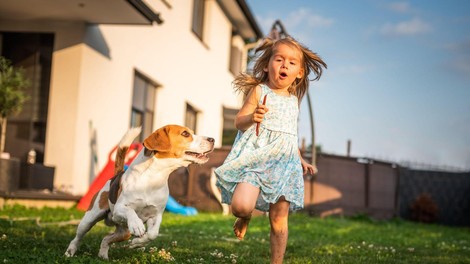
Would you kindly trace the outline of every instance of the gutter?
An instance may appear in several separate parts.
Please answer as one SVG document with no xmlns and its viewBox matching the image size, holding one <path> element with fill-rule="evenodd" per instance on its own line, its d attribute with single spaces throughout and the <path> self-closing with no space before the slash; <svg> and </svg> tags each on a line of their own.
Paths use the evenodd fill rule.
<svg viewBox="0 0 470 264">
<path fill-rule="evenodd" d="M 241 9 L 251 26 L 254 30 L 257 36 L 257 38 L 263 38 L 263 34 L 257 23 L 245 0 L 236 0 Z"/>
<path fill-rule="evenodd" d="M 146 18 L 150 23 L 151 25 L 154 21 L 158 24 L 162 24 L 163 20 L 160 18 L 160 14 L 159 13 L 155 13 L 147 4 L 142 1 L 144 0 L 128 0 L 126 1 L 130 4 Z"/>
</svg>

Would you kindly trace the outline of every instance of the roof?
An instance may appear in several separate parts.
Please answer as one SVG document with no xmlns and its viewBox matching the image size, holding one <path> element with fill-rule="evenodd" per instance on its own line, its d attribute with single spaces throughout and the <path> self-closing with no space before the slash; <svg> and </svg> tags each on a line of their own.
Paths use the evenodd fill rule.
<svg viewBox="0 0 470 264">
<path fill-rule="evenodd" d="M 233 25 L 235 31 L 239 34 L 246 40 L 252 40 L 262 38 L 263 34 L 257 23 L 254 18 L 252 13 L 247 4 L 245 0 L 217 0 L 222 9 Z"/>
<path fill-rule="evenodd" d="M 33 21 L 37 22 L 54 20 L 61 21 L 84 21 L 88 23 L 99 24 L 134 24 L 149 25 L 155 22 L 159 24 L 162 23 L 158 13 L 156 13 L 146 4 L 141 0 L 43 0 L 39 1 L 35 0 L 15 0 L 13 1 L 0 1 L 0 20 L 25 21 Z"/>
</svg>

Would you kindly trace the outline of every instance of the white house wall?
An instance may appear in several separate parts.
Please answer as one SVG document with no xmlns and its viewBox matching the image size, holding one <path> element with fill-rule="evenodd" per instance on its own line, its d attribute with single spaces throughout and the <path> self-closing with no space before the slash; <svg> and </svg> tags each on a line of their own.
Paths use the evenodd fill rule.
<svg viewBox="0 0 470 264">
<path fill-rule="evenodd" d="M 171 10 L 158 1 L 150 1 L 158 10 L 165 22 L 161 25 L 146 26 L 92 25 L 87 26 L 83 38 L 89 45 L 79 44 L 54 51 L 53 66 L 51 85 L 51 99 L 47 135 L 45 163 L 56 167 L 55 186 L 62 187 L 76 194 L 83 194 L 88 188 L 91 162 L 89 129 L 90 125 L 97 131 L 98 162 L 101 169 L 106 165 L 109 151 L 115 146 L 124 132 L 129 128 L 134 74 L 135 69 L 160 85 L 158 89 L 154 123 L 155 129 L 167 124 L 183 124 L 187 102 L 199 111 L 197 133 L 215 138 L 217 147 L 221 145 L 222 129 L 222 106 L 239 107 L 239 98 L 233 92 L 231 85 L 234 76 L 229 72 L 230 47 L 232 27 L 215 1 L 207 1 L 205 35 L 203 44 L 191 30 L 192 4 L 180 1 L 173 1 Z M 56 45 L 61 46 L 62 39 L 60 35 L 71 33 L 56 32 Z"/>
<path fill-rule="evenodd" d="M 158 0 L 147 0 L 153 9 L 160 13 L 164 23 L 160 25 L 90 25 L 83 22 L 44 21 L 37 23 L 1 21 L 0 26 L 1 31 L 54 33 L 54 37 L 47 130 L 44 164 L 55 167 L 54 186 L 59 189 L 69 191 L 75 194 L 84 194 L 88 188 L 91 174 L 90 169 L 92 159 L 90 144 L 90 128 L 95 129 L 97 137 L 97 148 L 99 171 L 106 165 L 110 151 L 129 127 L 132 99 L 134 72 L 138 71 L 159 85 L 157 92 L 154 125 L 154 130 L 166 124 L 184 124 L 186 105 L 188 103 L 199 111 L 196 133 L 213 137 L 216 141 L 216 148 L 221 146 L 223 123 L 222 106 L 236 108 L 240 106 L 240 96 L 235 94 L 231 85 L 234 76 L 229 72 L 230 47 L 232 40 L 232 27 L 229 21 L 215 0 L 206 0 L 206 12 L 203 43 L 191 30 L 192 14 L 192 1 L 171 1 L 171 9 Z M 243 41 L 235 39 L 236 44 L 243 46 Z"/>
</svg>

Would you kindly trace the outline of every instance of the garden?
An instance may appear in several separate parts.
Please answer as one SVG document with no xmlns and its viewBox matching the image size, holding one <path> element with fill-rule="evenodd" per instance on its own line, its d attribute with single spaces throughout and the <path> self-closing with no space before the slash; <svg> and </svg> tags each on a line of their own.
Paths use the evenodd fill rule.
<svg viewBox="0 0 470 264">
<path fill-rule="evenodd" d="M 200 213 L 194 216 L 186 216 L 165 212 L 160 230 L 160 235 L 145 248 L 137 249 L 129 249 L 126 242 L 116 243 L 109 251 L 110 261 L 103 261 L 97 257 L 101 239 L 113 229 L 100 222 L 86 235 L 75 257 L 67 258 L 64 253 L 84 212 L 75 209 L 51 208 L 34 209 L 16 205 L 3 207 L 0 211 L 0 262 L 5 263 L 187 263 L 269 263 L 269 222 L 266 216 L 254 216 L 244 241 L 238 241 L 232 234 L 233 217 L 214 213 Z M 433 224 L 424 224 L 397 219 L 385 221 L 376 221 L 365 216 L 317 218 L 303 213 L 293 213 L 289 219 L 289 239 L 284 263 L 450 263 L 470 263 L 470 229 L 465 227 L 452 227 Z"/>
</svg>

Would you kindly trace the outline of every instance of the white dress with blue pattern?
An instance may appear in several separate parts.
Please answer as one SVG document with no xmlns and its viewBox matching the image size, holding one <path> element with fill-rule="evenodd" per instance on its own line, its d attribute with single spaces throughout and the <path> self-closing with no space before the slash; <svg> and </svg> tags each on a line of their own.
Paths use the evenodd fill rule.
<svg viewBox="0 0 470 264">
<path fill-rule="evenodd" d="M 241 182 L 246 182 L 261 189 L 256 204 L 256 209 L 263 211 L 269 211 L 269 204 L 275 204 L 282 195 L 290 204 L 290 210 L 298 210 L 303 208 L 304 200 L 304 187 L 302 167 L 299 155 L 297 131 L 297 123 L 299 111 L 297 97 L 293 95 L 287 96 L 278 95 L 265 85 L 261 85 L 262 92 L 259 104 L 262 104 L 263 97 L 267 94 L 266 106 L 269 110 L 260 124 L 259 136 L 256 136 L 256 123 L 244 132 L 239 131 L 229 154 L 223 164 L 215 170 L 217 177 L 217 185 L 221 190 L 223 203 L 231 204 L 232 196 L 236 186 Z"/>
</svg>

